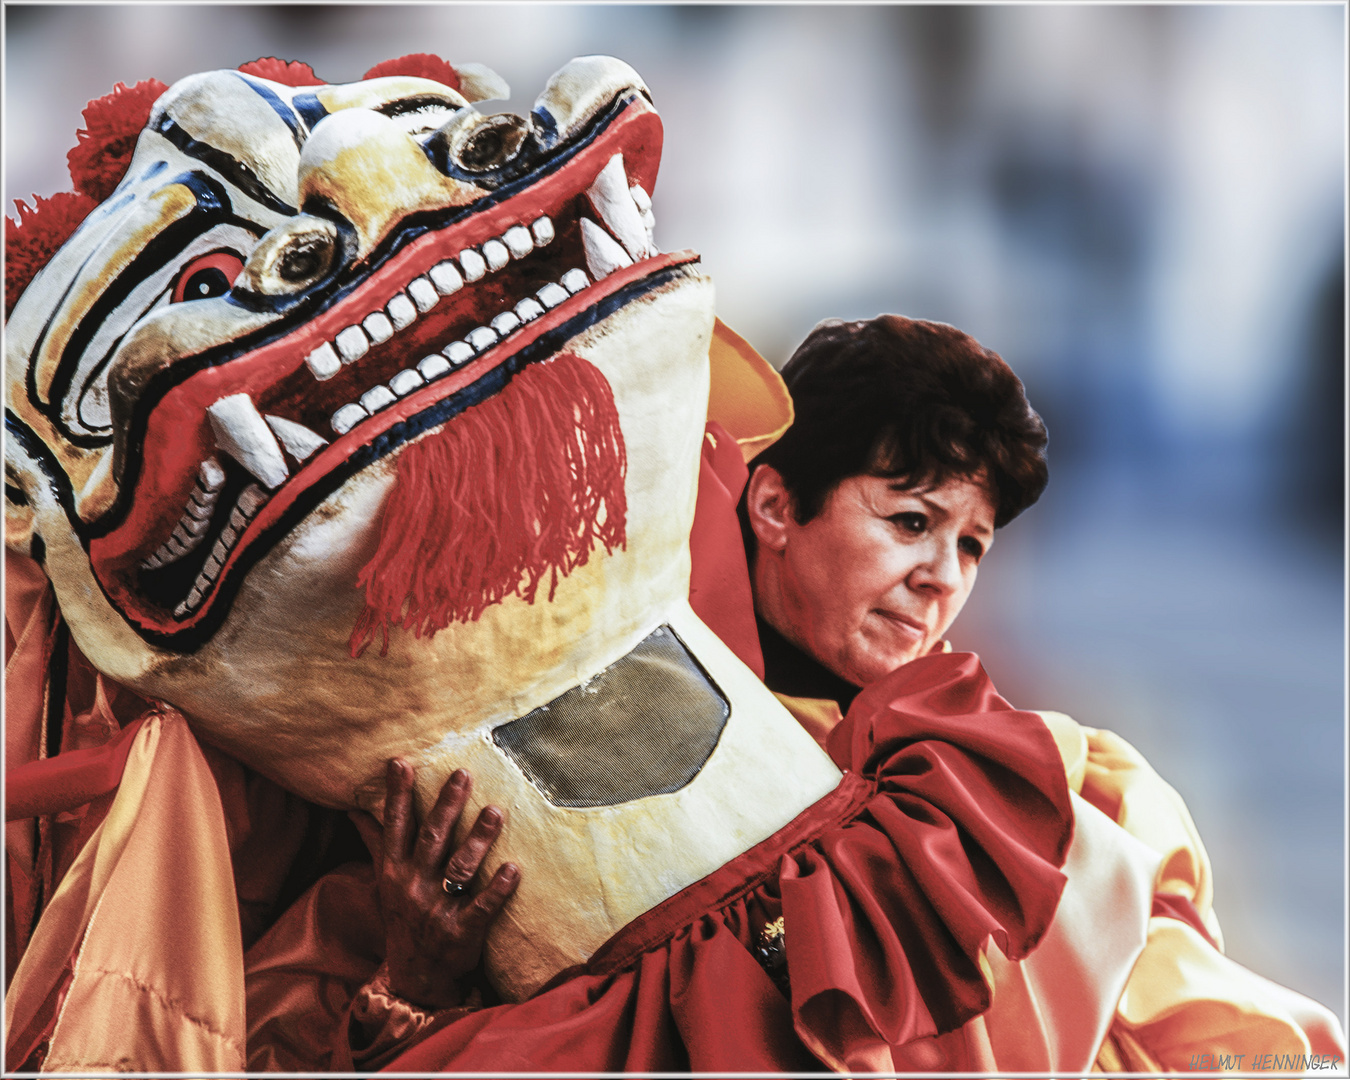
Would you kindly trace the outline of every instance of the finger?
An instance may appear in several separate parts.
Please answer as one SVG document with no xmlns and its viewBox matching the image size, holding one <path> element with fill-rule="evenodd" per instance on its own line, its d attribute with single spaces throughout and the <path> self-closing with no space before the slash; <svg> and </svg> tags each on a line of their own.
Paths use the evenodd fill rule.
<svg viewBox="0 0 1350 1080">
<path fill-rule="evenodd" d="M 503 823 L 502 811 L 494 806 L 487 806 L 480 812 L 468 836 L 451 857 L 445 867 L 444 876 L 454 882 L 464 884 L 472 879 L 490 848 L 501 831 Z"/>
<path fill-rule="evenodd" d="M 519 868 L 514 863 L 505 863 L 498 867 L 489 883 L 459 914 L 459 924 L 462 932 L 468 937 L 479 937 L 485 932 L 488 926 L 497 916 L 518 887 L 520 876 Z"/>
<path fill-rule="evenodd" d="M 386 771 L 386 795 L 384 809 L 384 830 L 382 846 L 382 860 L 385 865 L 399 863 L 407 860 L 412 817 L 411 806 L 411 795 L 413 783 L 413 768 L 400 758 L 390 759 Z"/>
<path fill-rule="evenodd" d="M 413 854 L 413 865 L 422 873 L 439 877 L 446 862 L 453 833 L 472 788 L 471 777 L 466 770 L 456 769 L 443 786 L 437 800 L 419 830 Z"/>
<path fill-rule="evenodd" d="M 379 862 L 383 838 L 383 829 L 378 819 L 364 811 L 354 810 L 348 812 L 348 816 L 355 826 L 363 842 L 375 861 Z"/>
</svg>

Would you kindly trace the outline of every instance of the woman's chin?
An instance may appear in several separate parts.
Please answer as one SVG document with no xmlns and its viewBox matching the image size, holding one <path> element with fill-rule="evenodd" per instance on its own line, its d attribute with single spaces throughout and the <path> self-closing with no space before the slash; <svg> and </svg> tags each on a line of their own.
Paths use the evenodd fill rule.
<svg viewBox="0 0 1350 1080">
<path fill-rule="evenodd" d="M 900 667 L 904 666 L 923 653 L 919 644 L 911 648 L 882 651 L 870 650 L 865 654 L 848 657 L 834 669 L 835 673 L 854 685 L 864 688 L 884 678 Z"/>
</svg>

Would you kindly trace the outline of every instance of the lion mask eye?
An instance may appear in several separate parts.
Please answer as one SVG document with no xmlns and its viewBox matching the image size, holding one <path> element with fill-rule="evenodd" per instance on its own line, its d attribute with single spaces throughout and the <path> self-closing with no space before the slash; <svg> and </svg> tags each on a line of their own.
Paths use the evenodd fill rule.
<svg viewBox="0 0 1350 1080">
<path fill-rule="evenodd" d="M 176 303 L 220 296 L 227 292 L 244 267 L 244 261 L 237 253 L 230 251 L 217 251 L 193 259 L 180 273 L 173 287 L 171 302 Z"/>
<path fill-rule="evenodd" d="M 485 117 L 457 144 L 455 155 L 461 167 L 473 173 L 502 167 L 516 156 L 529 132 L 528 121 L 508 113 Z"/>
</svg>

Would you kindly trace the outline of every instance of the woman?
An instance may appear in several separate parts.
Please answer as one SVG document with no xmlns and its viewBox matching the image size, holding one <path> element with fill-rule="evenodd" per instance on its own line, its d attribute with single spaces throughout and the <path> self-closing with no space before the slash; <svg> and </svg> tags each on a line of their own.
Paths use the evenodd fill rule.
<svg viewBox="0 0 1350 1080">
<path fill-rule="evenodd" d="M 826 321 L 814 330 L 782 370 L 797 411 L 792 429 L 754 461 L 742 511 L 767 683 L 823 742 L 860 691 L 902 666 L 949 647 L 942 638 L 968 598 L 995 532 L 1037 499 L 1046 484 L 1045 428 L 1024 397 L 1022 385 L 1002 359 L 954 327 L 883 315 L 863 322 Z M 1236 1067 L 1241 1054 L 1285 1054 L 1287 1067 L 1308 1067 L 1307 1055 L 1344 1055 L 1344 1036 L 1326 1010 L 1225 960 L 1211 903 L 1208 859 L 1183 802 L 1125 741 L 1052 714 L 1045 717 L 1057 738 L 1072 788 L 1164 858 L 1155 878 L 1147 940 L 1096 1055 L 1095 1066 L 1109 1071 Z M 1036 1046 L 1040 1036 L 1026 1033 L 980 1048 L 976 1031 L 949 1035 L 942 1064 L 949 1068 L 1005 1067 Z M 1096 912 L 1110 913 L 1108 897 L 1096 897 Z M 1040 1019 L 1054 1013 L 1043 995 Z"/>
<path fill-rule="evenodd" d="M 800 696 L 833 697 L 845 711 L 859 688 L 935 649 L 968 598 L 981 560 L 999 529 L 1036 501 L 1047 483 L 1046 432 L 1015 375 L 999 357 L 951 326 L 885 316 L 865 322 L 825 322 L 812 332 L 782 371 L 797 410 L 789 432 L 755 459 L 742 510 L 767 681 L 774 690 Z"/>
<path fill-rule="evenodd" d="M 552 1049 L 566 1044 L 568 1067 L 811 1069 L 821 1064 L 869 1070 L 896 1068 L 893 1047 L 924 1044 L 987 1010 L 990 994 L 980 966 L 987 940 L 1015 958 L 1034 948 L 1059 902 L 1072 816 L 1053 741 L 1036 716 L 1012 711 L 966 658 L 941 657 L 916 683 L 888 690 L 884 677 L 869 704 L 854 707 L 852 725 L 840 725 L 831 754 L 845 776 L 836 794 L 856 788 L 861 798 L 845 812 L 826 821 L 828 798 L 811 809 L 803 834 L 752 872 L 740 857 L 721 869 L 710 907 L 676 917 L 634 968 L 580 972 L 523 1004 L 477 1010 L 464 1000 L 486 917 L 501 909 L 514 879 L 498 875 L 475 889 L 474 875 L 502 819 L 490 810 L 456 851 L 448 828 L 464 804 L 462 785 L 449 785 L 414 841 L 409 823 L 410 770 L 392 764 L 379 889 L 387 940 L 385 970 L 356 995 L 351 1032 L 356 1065 L 420 1070 L 563 1064 Z M 691 604 L 752 668 L 763 671 L 736 508 L 746 472 L 735 438 L 711 423 L 693 532 Z M 1044 481 L 1040 422 L 1025 408 L 1032 429 L 1017 474 L 1027 474 L 1018 507 L 1036 497 Z M 957 684 L 981 687 L 965 708 L 939 710 L 923 697 Z M 989 513 L 963 532 L 962 549 L 988 544 L 996 515 Z M 945 628 L 965 595 L 935 584 L 935 607 Z M 761 362 L 767 395 L 788 403 L 777 374 Z M 983 722 L 992 711 L 1004 717 L 997 726 Z M 671 899 L 683 905 L 695 886 Z"/>
<path fill-rule="evenodd" d="M 883 799 L 846 827 L 820 835 L 751 900 L 787 914 L 787 932 L 748 941 L 792 1003 L 766 995 L 763 1009 L 782 1008 L 781 1059 L 805 1050 L 834 1068 L 981 1070 L 1213 1068 L 1195 1055 L 1256 1052 L 1344 1054 L 1335 1018 L 1306 999 L 1258 978 L 1222 958 L 1209 902 L 1208 862 L 1182 802 L 1123 741 L 1067 720 L 1014 711 L 995 692 L 973 656 L 950 653 L 944 635 L 974 587 L 978 567 L 997 530 L 1033 503 L 1046 485 L 1045 429 L 1006 363 L 953 327 L 883 315 L 874 321 L 821 324 L 783 369 L 797 420 L 783 438 L 753 461 L 740 518 L 748 553 L 758 644 L 736 637 L 735 589 L 699 590 L 699 582 L 733 577 L 727 567 L 740 559 L 707 523 L 746 479 L 714 425 L 695 525 L 693 602 L 845 769 L 872 776 L 883 789 L 905 774 L 918 786 L 897 792 L 894 805 L 912 808 L 886 846 L 848 832 L 891 811 Z M 457 849 L 448 838 L 464 802 L 467 777 L 454 779 L 415 838 L 410 819 L 411 770 L 395 762 L 390 771 L 380 900 L 385 915 L 387 968 L 362 990 L 354 1007 L 356 1060 L 410 1069 L 473 1067 L 521 1047 L 521 1064 L 580 1067 L 582 1057 L 540 1058 L 601 1028 L 624 1053 L 603 1067 L 690 1067 L 728 1050 L 695 1046 L 689 1014 L 713 1025 L 713 1014 L 664 1003 L 654 1013 L 674 1047 L 637 1056 L 625 1009 L 640 1009 L 643 992 L 582 972 L 523 1005 L 481 1010 L 464 1002 L 487 924 L 502 908 L 517 879 L 505 866 L 479 890 L 467 887 L 501 826 L 501 815 L 490 807 Z M 821 943 L 841 926 L 815 917 L 800 897 L 804 858 L 826 858 L 837 880 L 857 860 L 894 860 L 875 872 L 895 887 L 886 916 L 869 924 L 854 896 L 851 939 Z M 1042 903 L 1045 917 L 1013 923 L 988 916 L 1001 906 L 992 892 L 958 889 L 942 895 L 942 879 L 972 881 L 966 848 L 994 860 L 1012 906 Z M 1033 832 L 1049 842 L 1035 861 L 989 855 Z M 1064 794 L 1063 811 L 1019 821 L 1011 804 Z M 831 982 L 833 968 L 869 955 L 856 977 Z M 975 948 L 946 947 L 964 932 Z"/>
</svg>

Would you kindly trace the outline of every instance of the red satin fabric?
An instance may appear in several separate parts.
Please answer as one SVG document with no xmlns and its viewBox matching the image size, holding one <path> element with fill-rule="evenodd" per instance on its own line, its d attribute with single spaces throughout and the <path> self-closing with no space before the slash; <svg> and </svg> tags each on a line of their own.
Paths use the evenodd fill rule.
<svg viewBox="0 0 1350 1080">
<path fill-rule="evenodd" d="M 762 681 L 764 677 L 764 665 L 755 621 L 749 574 L 736 508 L 749 475 L 736 440 L 719 424 L 712 420 L 705 426 L 696 509 L 690 538 L 691 572 L 689 600 L 694 611 Z"/>
<path fill-rule="evenodd" d="M 838 763 L 852 770 L 838 789 L 782 832 L 719 870 L 716 885 L 696 884 L 621 931 L 581 970 L 524 1003 L 486 1009 L 435 1032 L 384 1066 L 396 1071 L 623 1070 L 637 1071 L 817 1070 L 821 1064 L 808 1045 L 834 1061 L 848 1060 L 853 1042 L 880 1040 L 892 1046 L 958 1027 L 989 1007 L 989 993 L 979 969 L 978 952 L 989 937 L 1013 960 L 1028 954 L 1050 923 L 1064 882 L 1061 867 L 1072 832 L 1072 813 L 1060 760 L 1048 731 L 1035 715 L 1013 710 L 995 693 L 977 659 L 967 653 L 931 656 L 906 666 L 860 695 L 829 745 Z M 791 1005 L 761 968 L 751 952 L 761 926 L 781 912 L 785 919 Z M 692 916 L 689 896 L 697 893 L 708 907 Z M 762 869 L 775 853 L 777 869 L 765 876 Z"/>
<path fill-rule="evenodd" d="M 652 1071 L 819 1070 L 822 1062 L 858 1061 L 860 1045 L 897 1044 L 955 1029 L 988 1007 L 989 994 L 979 969 L 979 949 L 991 937 L 1011 959 L 1026 955 L 1049 925 L 1065 880 L 1060 872 L 1073 826 L 1067 788 L 1054 740 L 1036 715 L 1014 711 L 996 694 L 974 656 L 949 653 L 917 660 L 861 694 L 827 746 L 847 776 L 839 789 L 770 839 L 625 928 L 583 969 L 524 1003 L 492 1007 L 445 1025 L 383 1066 L 405 1071 L 616 1070 Z M 750 663 L 759 659 L 734 507 L 745 475 L 734 441 L 716 430 L 705 451 L 695 538 L 695 610 Z M 781 914 L 785 918 L 791 1006 L 752 954 L 761 927 Z M 50 770 L 66 768 L 63 753 L 32 772 L 37 801 L 68 787 Z M 118 750 L 106 747 L 79 766 L 100 777 L 89 790 L 101 788 L 117 769 Z"/>
<path fill-rule="evenodd" d="M 99 796 L 114 791 L 120 783 L 132 741 L 144 721 L 143 717 L 129 724 L 108 742 L 100 746 L 68 751 L 52 757 L 28 762 L 6 772 L 6 820 L 11 821 L 65 812 L 83 806 Z"/>
<path fill-rule="evenodd" d="M 1193 901 L 1188 897 L 1174 893 L 1154 893 L 1150 916 L 1171 918 L 1185 923 L 1197 932 L 1206 942 L 1217 950 L 1222 951 L 1202 919 Z"/>
</svg>

